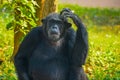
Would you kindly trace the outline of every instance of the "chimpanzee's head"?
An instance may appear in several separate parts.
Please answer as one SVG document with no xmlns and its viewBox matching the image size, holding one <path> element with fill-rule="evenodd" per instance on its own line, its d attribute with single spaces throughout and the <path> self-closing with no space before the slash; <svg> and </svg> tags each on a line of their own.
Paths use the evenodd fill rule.
<svg viewBox="0 0 120 80">
<path fill-rule="evenodd" d="M 65 35 L 66 30 L 70 27 L 71 27 L 71 24 L 66 21 L 68 20 L 64 19 L 63 18 L 63 17 L 59 15 L 61 14 L 56 13 L 52 13 L 50 14 L 45 18 L 42 20 L 45 37 L 46 35 L 48 39 L 52 41 L 57 41 Z"/>
</svg>

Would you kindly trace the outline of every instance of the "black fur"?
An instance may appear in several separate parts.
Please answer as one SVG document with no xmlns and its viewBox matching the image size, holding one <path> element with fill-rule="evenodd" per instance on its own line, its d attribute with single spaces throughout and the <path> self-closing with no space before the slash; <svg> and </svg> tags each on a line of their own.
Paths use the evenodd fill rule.
<svg viewBox="0 0 120 80">
<path fill-rule="evenodd" d="M 49 15 L 44 19 L 42 20 L 43 24 L 42 27 L 37 27 L 31 30 L 24 39 L 21 44 L 16 56 L 15 55 L 14 62 L 15 65 L 19 80 L 87 80 L 87 78 L 82 67 L 85 63 L 86 55 L 87 57 L 88 47 L 87 32 L 84 26 L 78 17 L 74 14 L 68 11 L 67 10 L 67 14 L 63 14 L 63 13 L 65 10 L 59 15 L 58 13 L 53 13 Z M 49 39 L 46 34 L 48 33 L 48 32 L 46 28 L 50 26 L 46 24 L 48 22 L 50 18 L 51 18 L 57 21 L 58 20 L 60 20 L 62 23 L 63 27 L 59 28 L 61 32 L 60 37 L 58 40 L 54 41 L 49 40 Z M 78 28 L 77 32 L 75 32 L 71 27 L 70 28 L 71 24 L 67 22 L 67 17 L 69 17 L 71 18 Z"/>
</svg>

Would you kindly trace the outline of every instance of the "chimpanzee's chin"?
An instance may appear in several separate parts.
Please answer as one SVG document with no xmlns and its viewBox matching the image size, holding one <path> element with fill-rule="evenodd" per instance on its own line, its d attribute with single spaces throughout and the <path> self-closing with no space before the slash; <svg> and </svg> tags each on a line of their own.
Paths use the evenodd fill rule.
<svg viewBox="0 0 120 80">
<path fill-rule="evenodd" d="M 50 40 L 55 42 L 59 40 L 59 35 L 51 35 Z"/>
</svg>

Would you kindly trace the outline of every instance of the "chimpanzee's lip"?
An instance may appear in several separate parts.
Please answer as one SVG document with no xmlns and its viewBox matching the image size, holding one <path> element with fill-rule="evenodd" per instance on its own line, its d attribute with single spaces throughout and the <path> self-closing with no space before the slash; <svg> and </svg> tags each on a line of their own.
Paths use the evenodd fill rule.
<svg viewBox="0 0 120 80">
<path fill-rule="evenodd" d="M 59 35 L 58 34 L 57 32 L 51 32 L 51 34 L 55 35 Z"/>
</svg>

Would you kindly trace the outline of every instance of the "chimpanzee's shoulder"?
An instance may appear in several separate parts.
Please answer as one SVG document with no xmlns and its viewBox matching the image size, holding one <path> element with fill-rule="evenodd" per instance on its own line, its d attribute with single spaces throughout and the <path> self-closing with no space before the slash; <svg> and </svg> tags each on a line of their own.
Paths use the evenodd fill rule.
<svg viewBox="0 0 120 80">
<path fill-rule="evenodd" d="M 42 26 L 38 26 L 33 28 L 32 28 L 30 32 L 32 31 L 33 32 L 40 32 L 44 29 L 43 28 Z"/>
<path fill-rule="evenodd" d="M 36 39 L 37 37 L 37 39 L 42 36 L 43 33 L 42 28 L 43 27 L 40 26 L 32 28 L 28 34 L 27 33 L 26 37 L 30 37 Z M 39 37 L 38 38 L 38 36 L 39 36 Z"/>
<path fill-rule="evenodd" d="M 43 30 L 43 27 L 40 26 L 32 28 L 30 32 L 28 33 L 31 34 L 41 34 Z"/>
</svg>

